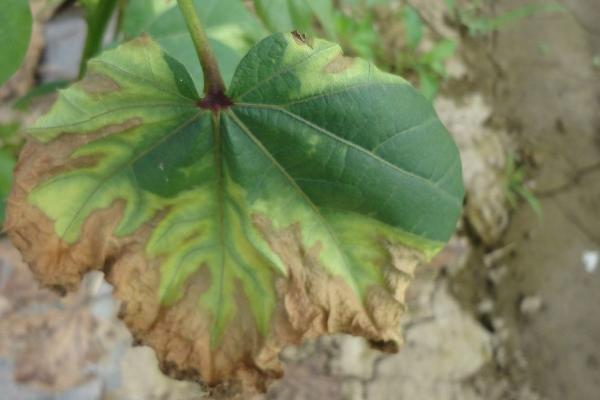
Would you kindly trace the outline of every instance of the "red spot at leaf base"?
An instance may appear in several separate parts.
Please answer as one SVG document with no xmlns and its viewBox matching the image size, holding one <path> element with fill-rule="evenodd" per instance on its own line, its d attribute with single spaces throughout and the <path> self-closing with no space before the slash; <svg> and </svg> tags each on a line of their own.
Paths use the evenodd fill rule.
<svg viewBox="0 0 600 400">
<path fill-rule="evenodd" d="M 233 100 L 230 99 L 221 91 L 213 93 L 207 94 L 202 100 L 196 103 L 198 107 L 203 109 L 210 110 L 216 115 L 223 109 L 227 109 L 235 104 Z"/>
</svg>

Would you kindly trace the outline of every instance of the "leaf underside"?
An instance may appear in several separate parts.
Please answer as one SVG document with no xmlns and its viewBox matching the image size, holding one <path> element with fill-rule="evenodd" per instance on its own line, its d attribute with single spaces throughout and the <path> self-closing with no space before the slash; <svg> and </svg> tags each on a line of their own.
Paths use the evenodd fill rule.
<svg viewBox="0 0 600 400">
<path fill-rule="evenodd" d="M 87 271 L 101 269 L 123 303 L 121 315 L 138 341 L 154 347 L 164 372 L 176 377 L 202 380 L 221 397 L 261 392 L 283 373 L 276 354 L 285 346 L 299 344 L 302 338 L 341 332 L 364 336 L 378 349 L 397 352 L 402 343 L 399 320 L 404 310 L 404 291 L 417 264 L 437 253 L 452 233 L 460 212 L 463 193 L 459 155 L 453 142 L 428 102 L 402 79 L 381 72 L 363 60 L 344 58 L 339 46 L 320 40 L 306 40 L 295 34 L 276 34 L 258 43 L 240 63 L 227 95 L 236 105 L 214 113 L 198 107 L 199 96 L 189 73 L 146 35 L 91 60 L 85 80 L 62 92 L 55 106 L 30 129 L 32 137 L 21 155 L 9 204 L 5 227 L 40 281 L 46 286 L 73 289 Z"/>
</svg>

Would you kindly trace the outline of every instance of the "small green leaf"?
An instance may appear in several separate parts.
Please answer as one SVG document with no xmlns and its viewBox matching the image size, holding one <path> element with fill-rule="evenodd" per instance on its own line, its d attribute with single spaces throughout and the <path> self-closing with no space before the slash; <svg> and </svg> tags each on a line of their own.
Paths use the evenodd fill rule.
<svg viewBox="0 0 600 400">
<path fill-rule="evenodd" d="M 2 59 L 0 63 L 0 87 L 16 72 L 21 65 L 25 57 L 31 36 L 32 24 L 32 17 L 29 4 L 29 0 L 9 0 L 2 3 L 0 11 L 0 51 Z"/>
<path fill-rule="evenodd" d="M 423 37 L 423 24 L 421 18 L 419 14 L 413 7 L 407 6 L 403 14 L 402 18 L 406 28 L 406 33 L 409 46 L 411 49 L 415 49 L 421 41 Z"/>
<path fill-rule="evenodd" d="M 446 66 L 445 62 L 454 55 L 456 44 L 453 40 L 447 39 L 435 45 L 430 51 L 429 51 L 420 57 L 419 62 L 427 67 L 444 80 L 447 76 Z"/>
<path fill-rule="evenodd" d="M 421 57 L 421 61 L 432 66 L 442 64 L 443 66 L 443 62 L 452 57 L 456 49 L 456 43 L 450 39 L 446 39 L 438 43 L 430 50 Z"/>
<path fill-rule="evenodd" d="M 269 383 L 283 374 L 276 355 L 283 347 L 299 343 L 302 337 L 342 332 L 365 336 L 375 347 L 396 352 L 401 344 L 400 318 L 404 310 L 404 292 L 417 264 L 434 256 L 451 236 L 459 217 L 464 193 L 459 155 L 455 144 L 428 102 L 405 80 L 382 72 L 368 62 L 344 57 L 338 45 L 289 33 L 272 35 L 253 47 L 238 67 L 226 96 L 235 104 L 224 102 L 213 110 L 204 109 L 192 79 L 183 66 L 145 36 L 91 60 L 85 80 L 62 92 L 56 105 L 29 130 L 33 138 L 22 152 L 6 225 L 11 239 L 25 254 L 43 285 L 72 288 L 86 271 L 102 268 L 124 305 L 121 314 L 138 341 L 154 346 L 163 369 L 173 376 L 197 380 L 249 394 L 265 390 Z"/>
<path fill-rule="evenodd" d="M 437 95 L 439 86 L 437 76 L 433 73 L 424 68 L 417 68 L 417 72 L 419 77 L 419 84 L 420 90 L 424 97 L 432 103 Z"/>
<path fill-rule="evenodd" d="M 531 6 L 518 8 L 508 12 L 498 17 L 489 20 L 487 28 L 489 30 L 496 30 L 506 25 L 521 19 L 543 12 L 567 12 L 566 8 L 562 5 L 557 3 L 546 3 L 544 4 L 539 4 Z"/>
<path fill-rule="evenodd" d="M 543 219 L 543 214 L 542 207 L 540 203 L 533 193 L 528 189 L 521 185 L 513 186 L 514 191 L 520 195 L 531 207 L 534 211 L 539 219 Z"/>
</svg>

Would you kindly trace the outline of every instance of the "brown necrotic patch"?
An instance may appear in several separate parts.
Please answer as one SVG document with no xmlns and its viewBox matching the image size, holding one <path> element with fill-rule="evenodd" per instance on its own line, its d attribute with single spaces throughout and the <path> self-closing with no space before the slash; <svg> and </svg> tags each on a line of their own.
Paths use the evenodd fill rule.
<svg viewBox="0 0 600 400">
<path fill-rule="evenodd" d="M 104 138 L 114 134 L 122 133 L 140 127 L 143 123 L 142 119 L 137 117 L 126 119 L 123 123 L 108 124 L 94 131 L 87 133 L 82 133 L 70 130 L 63 131 L 59 137 L 48 144 L 51 145 L 58 142 L 60 144 L 53 147 L 61 147 L 65 149 L 65 151 L 71 150 L 70 152 L 96 140 Z"/>
<path fill-rule="evenodd" d="M 293 38 L 297 45 L 306 46 L 312 47 L 310 42 L 306 35 L 299 33 L 296 29 L 296 31 L 291 32 Z"/>
<path fill-rule="evenodd" d="M 108 76 L 102 74 L 94 73 L 89 73 L 81 82 L 82 87 L 86 93 L 92 95 L 107 94 L 119 91 L 121 90 L 121 86 L 118 83 Z"/>
<path fill-rule="evenodd" d="M 92 168 L 97 165 L 104 155 L 100 153 L 74 157 L 73 153 L 82 147 L 94 141 L 103 139 L 111 135 L 125 132 L 136 128 L 142 125 L 142 120 L 138 118 L 132 118 L 120 124 L 113 124 L 107 125 L 93 132 L 82 134 L 71 132 L 66 132 L 50 142 L 42 143 L 34 139 L 28 141 L 22 151 L 16 172 L 19 178 L 16 184 L 21 184 L 32 190 L 40 184 L 63 173 L 80 169 Z"/>
<path fill-rule="evenodd" d="M 350 68 L 354 63 L 356 59 L 348 57 L 343 56 L 343 54 L 339 54 L 339 55 L 326 65 L 323 69 L 323 74 L 334 74 L 343 72 Z"/>
<path fill-rule="evenodd" d="M 404 290 L 397 291 L 390 285 L 411 280 L 407 274 L 397 270 L 406 266 L 394 265 L 393 246 L 382 248 L 387 254 L 382 260 L 388 261 L 381 267 L 385 275 L 392 279 L 386 279 L 387 287 L 374 286 L 367 291 L 364 301 L 358 297 L 343 278 L 328 273 L 328 268 L 320 263 L 319 256 L 322 244 L 318 243 L 310 248 L 304 248 L 299 223 L 282 230 L 276 230 L 267 218 L 260 216 L 253 216 L 253 222 L 274 253 L 278 255 L 288 270 L 288 276 L 277 279 L 278 304 L 284 306 L 279 308 L 275 318 L 275 325 L 280 328 L 288 326 L 285 336 L 279 330 L 277 339 L 282 348 L 293 343 L 297 337 L 313 337 L 325 334 L 344 333 L 361 336 L 374 343 L 388 343 L 381 349 L 395 353 L 402 345 L 400 318 L 407 308 L 403 302 Z"/>
</svg>

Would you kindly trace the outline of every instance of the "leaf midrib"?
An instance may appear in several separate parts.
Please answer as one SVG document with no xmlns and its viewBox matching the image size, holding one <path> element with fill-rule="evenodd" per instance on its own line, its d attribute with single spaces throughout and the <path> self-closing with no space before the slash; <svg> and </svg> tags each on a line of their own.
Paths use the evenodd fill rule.
<svg viewBox="0 0 600 400">
<path fill-rule="evenodd" d="M 310 199 L 293 178 L 289 175 L 285 169 L 260 141 L 254 136 L 250 130 L 237 116 L 231 108 L 226 111 L 228 116 L 232 119 L 247 136 L 252 141 L 280 172 L 309 206 L 326 229 L 333 240 L 339 252 L 343 259 L 346 268 L 347 274 L 353 281 L 353 290 L 357 293 L 359 286 L 358 284 L 354 279 L 351 266 L 347 258 L 347 255 L 330 225 L 321 213 L 318 208 Z M 335 274 L 337 265 L 333 267 L 332 274 Z"/>
</svg>

